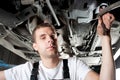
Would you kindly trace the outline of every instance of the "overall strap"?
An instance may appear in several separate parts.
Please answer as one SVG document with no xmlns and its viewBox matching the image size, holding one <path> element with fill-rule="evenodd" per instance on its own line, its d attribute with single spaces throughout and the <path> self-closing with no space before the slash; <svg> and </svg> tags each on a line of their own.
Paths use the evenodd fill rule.
<svg viewBox="0 0 120 80">
<path fill-rule="evenodd" d="M 63 75 L 64 79 L 69 78 L 70 78 L 68 65 L 68 59 L 63 59 Z"/>
<path fill-rule="evenodd" d="M 39 62 L 35 62 L 34 64 L 33 62 L 33 66 L 32 73 L 30 79 L 31 80 L 38 80 L 37 76 L 38 72 L 38 67 L 39 69 L 38 65 L 39 67 Z"/>
</svg>

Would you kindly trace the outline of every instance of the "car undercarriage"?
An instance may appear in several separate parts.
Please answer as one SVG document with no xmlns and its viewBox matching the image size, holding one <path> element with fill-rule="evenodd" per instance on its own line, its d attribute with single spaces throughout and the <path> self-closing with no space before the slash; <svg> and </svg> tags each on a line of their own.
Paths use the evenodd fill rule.
<svg viewBox="0 0 120 80">
<path fill-rule="evenodd" d="M 2 55 L 10 55 L 8 54 L 3 54 L 1 50 L 4 49 L 9 51 L 13 54 L 20 57 L 26 61 L 38 61 L 40 58 L 38 54 L 33 50 L 32 45 L 32 37 L 31 39 L 32 30 L 35 28 L 36 24 L 45 20 L 50 23 L 51 23 L 55 26 L 58 36 L 58 45 L 59 45 L 58 49 L 61 56 L 59 57 L 64 58 L 66 58 L 74 56 L 78 56 L 81 60 L 85 61 L 88 65 L 93 66 L 100 66 L 101 64 L 101 59 L 102 53 L 101 55 L 102 49 L 100 44 L 100 40 L 96 32 L 97 20 L 98 16 L 102 16 L 104 14 L 108 12 L 112 13 L 115 17 L 115 21 L 113 23 L 111 29 L 112 47 L 115 63 L 116 61 L 116 68 L 120 68 L 119 56 L 120 54 L 120 16 L 119 18 L 120 10 L 120 1 L 116 0 L 112 1 L 106 0 L 107 1 L 97 0 L 2 0 L 0 4 L 0 49 L 1 49 L 0 55 L 1 55 L 0 59 L 1 63 L 4 59 L 7 64 L 11 64 L 11 62 L 7 62 L 10 60 L 5 60 L 6 57 L 2 57 Z M 105 3 L 109 5 L 101 12 L 97 13 L 97 9 L 99 8 L 101 3 Z M 12 65 L 17 65 L 15 63 Z M 21 62 L 17 64 L 19 64 L 23 62 Z M 4 67 L 6 66 L 1 66 Z"/>
</svg>

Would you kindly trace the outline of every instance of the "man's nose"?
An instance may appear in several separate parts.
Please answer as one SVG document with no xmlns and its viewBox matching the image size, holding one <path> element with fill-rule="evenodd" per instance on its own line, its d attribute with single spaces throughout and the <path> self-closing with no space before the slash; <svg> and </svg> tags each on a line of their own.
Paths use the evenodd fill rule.
<svg viewBox="0 0 120 80">
<path fill-rule="evenodd" d="M 53 43 L 54 41 L 53 37 L 49 36 L 48 37 L 48 42 L 51 43 L 49 42 Z"/>
</svg>

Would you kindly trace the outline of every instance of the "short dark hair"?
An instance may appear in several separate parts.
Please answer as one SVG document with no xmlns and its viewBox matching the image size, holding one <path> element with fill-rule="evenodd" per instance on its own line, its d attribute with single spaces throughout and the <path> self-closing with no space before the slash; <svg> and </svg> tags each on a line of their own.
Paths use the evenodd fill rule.
<svg viewBox="0 0 120 80">
<path fill-rule="evenodd" d="M 32 33 L 32 42 L 35 42 L 35 34 L 36 30 L 40 28 L 49 27 L 53 29 L 54 32 L 55 30 L 54 26 L 49 23 L 40 23 L 42 24 L 38 24 L 34 29 Z"/>
</svg>

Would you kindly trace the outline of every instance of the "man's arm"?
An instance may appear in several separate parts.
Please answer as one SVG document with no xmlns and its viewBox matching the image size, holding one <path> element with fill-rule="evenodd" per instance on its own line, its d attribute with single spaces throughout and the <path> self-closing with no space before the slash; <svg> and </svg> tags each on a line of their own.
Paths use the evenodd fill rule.
<svg viewBox="0 0 120 80">
<path fill-rule="evenodd" d="M 5 76 L 4 71 L 0 71 L 0 80 L 5 80 Z"/>
<path fill-rule="evenodd" d="M 110 28 L 112 27 L 110 27 L 114 19 L 114 16 L 112 14 L 108 13 L 106 14 L 102 17 L 102 21 L 101 19 L 99 19 L 99 23 L 97 29 L 99 35 L 101 39 L 102 51 L 102 64 L 100 74 L 100 80 L 115 80 L 115 67 L 112 51 L 111 43 Z M 103 35 L 104 33 L 104 31 L 102 25 L 101 27 L 102 23 L 104 23 L 107 30 L 107 34 Z"/>
<path fill-rule="evenodd" d="M 86 76 L 85 80 L 115 80 L 115 67 L 113 57 L 111 45 L 111 40 L 110 31 L 110 27 L 114 19 L 114 16 L 112 14 L 108 13 L 104 15 L 103 14 L 102 19 L 101 17 L 98 21 L 97 32 L 99 36 L 101 39 L 102 53 L 102 64 L 100 72 L 100 75 L 99 75 L 93 71 L 88 72 L 87 76 Z M 107 31 L 108 29 L 107 34 L 104 35 L 104 27 L 106 27 Z M 105 26 L 103 26 L 103 22 L 105 25 Z"/>
</svg>

